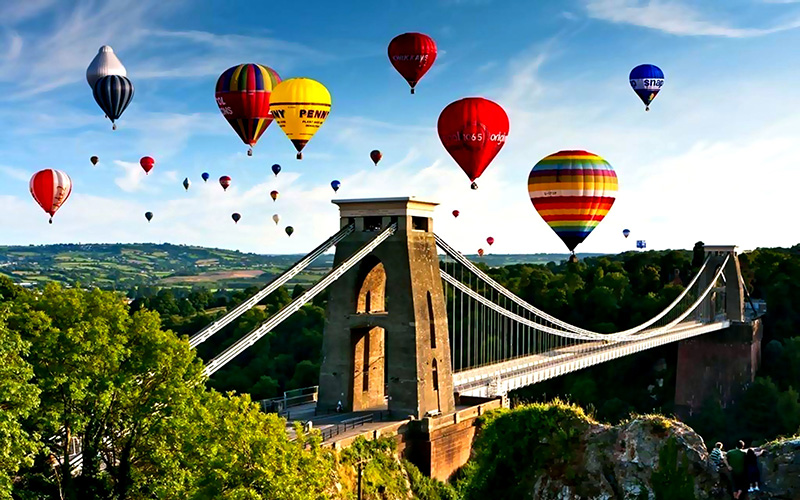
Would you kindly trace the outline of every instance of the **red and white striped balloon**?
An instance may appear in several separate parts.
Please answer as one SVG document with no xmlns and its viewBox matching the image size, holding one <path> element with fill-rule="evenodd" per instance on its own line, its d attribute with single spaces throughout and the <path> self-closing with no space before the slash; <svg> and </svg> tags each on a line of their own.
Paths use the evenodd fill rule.
<svg viewBox="0 0 800 500">
<path fill-rule="evenodd" d="M 30 181 L 30 191 L 33 197 L 43 210 L 51 216 L 49 221 L 52 225 L 52 218 L 58 210 L 68 198 L 72 189 L 72 182 L 69 176 L 65 172 L 52 169 L 44 169 L 34 174 Z"/>
</svg>

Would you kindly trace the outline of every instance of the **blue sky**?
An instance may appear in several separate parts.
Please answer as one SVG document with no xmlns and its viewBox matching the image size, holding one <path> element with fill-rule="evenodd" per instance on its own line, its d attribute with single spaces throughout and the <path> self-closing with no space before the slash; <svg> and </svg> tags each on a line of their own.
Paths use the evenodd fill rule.
<svg viewBox="0 0 800 500">
<path fill-rule="evenodd" d="M 308 252 L 338 227 L 330 180 L 343 182 L 338 198 L 416 195 L 442 203 L 434 227 L 439 234 L 466 253 L 474 253 L 492 234 L 496 253 L 560 252 L 565 248 L 530 205 L 525 185 L 529 170 L 541 157 L 562 149 L 583 148 L 605 157 L 616 168 L 620 185 L 617 201 L 606 219 L 578 250 L 616 252 L 632 248 L 637 238 L 646 239 L 650 248 L 689 248 L 696 240 L 751 248 L 800 242 L 800 226 L 794 222 L 800 130 L 800 99 L 793 90 L 800 74 L 800 2 L 781 0 L 580 0 L 535 2 L 460 0 L 357 2 L 303 2 L 301 11 L 293 3 L 226 1 L 201 2 L 144 0 L 92 1 L 27 0 L 0 4 L 0 151 L 0 244 L 75 242 L 169 242 L 223 247 L 263 253 Z M 297 162 L 291 144 L 275 123 L 262 138 L 252 158 L 217 109 L 213 94 L 216 77 L 227 68 L 246 61 L 272 66 L 282 77 L 307 76 L 325 83 L 333 97 L 332 114 Z M 474 190 L 439 142 L 435 127 L 439 112 L 451 101 L 474 94 L 488 97 L 507 109 L 511 124 L 508 142 Z M 110 44 L 127 68 L 137 93 L 114 133 L 93 101 L 84 70 L 103 44 Z M 405 31 L 423 31 L 437 40 L 439 57 L 413 97 L 386 57 L 388 40 Z M 75 190 L 51 226 L 28 192 L 28 178 L 41 167 L 62 169 L 72 177 Z M 627 83 L 629 69 L 645 61 L 659 65 L 667 75 L 664 88 L 647 114 Z M 137 163 L 145 153 L 156 158 L 156 168 L 146 178 Z M 224 194 L 214 180 L 227 173 L 234 185 Z M 374 147 L 383 151 L 384 160 L 374 168 L 367 155 Z M 268 167 L 280 163 L 284 171 L 275 179 Z M 282 232 L 286 223 L 297 229 L 290 239 Z M 244 216 L 237 226 L 229 218 L 234 210 Z M 268 197 L 272 188 L 282 192 L 278 203 Z M 193 184 L 187 193 L 180 184 L 187 175 Z M 149 225 L 142 214 L 148 209 L 156 214 Z M 213 177 L 205 186 L 199 176 L 204 170 Z M 271 222 L 273 212 L 282 215 L 280 227 Z M 87 159 L 94 154 L 102 159 L 94 168 Z M 620 235 L 625 226 L 633 231 L 628 241 Z M 454 208 L 462 212 L 456 221 L 449 214 Z"/>
</svg>

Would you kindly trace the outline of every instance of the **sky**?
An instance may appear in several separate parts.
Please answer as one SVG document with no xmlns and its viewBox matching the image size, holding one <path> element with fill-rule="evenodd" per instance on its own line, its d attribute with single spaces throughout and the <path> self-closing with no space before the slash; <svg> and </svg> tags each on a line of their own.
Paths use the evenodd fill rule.
<svg viewBox="0 0 800 500">
<path fill-rule="evenodd" d="M 800 100 L 793 86 L 800 78 L 800 0 L 552 0 L 537 2 L 478 0 L 303 2 L 301 10 L 291 2 L 144 0 L 30 0 L 0 4 L 0 244 L 163 242 L 219 247 L 266 254 L 307 253 L 338 229 L 338 210 L 330 199 L 412 196 L 439 202 L 433 230 L 464 253 L 475 253 L 493 235 L 493 253 L 565 252 L 565 247 L 531 206 L 526 184 L 531 167 L 542 157 L 562 149 L 585 149 L 606 158 L 619 176 L 619 192 L 609 215 L 577 250 L 581 252 L 618 252 L 633 249 L 640 238 L 652 249 L 689 248 L 699 239 L 709 244 L 737 244 L 741 249 L 798 244 L 800 224 L 795 223 Z M 214 101 L 215 80 L 227 67 L 252 61 L 272 67 L 284 78 L 306 76 L 322 82 L 333 95 L 331 114 L 297 162 L 293 146 L 274 122 L 258 143 L 253 158 L 221 115 Z M 471 191 L 469 181 L 442 146 L 435 129 L 439 113 L 450 101 L 480 95 L 501 104 L 510 118 L 510 134 L 502 150 Z M 115 132 L 96 105 L 85 79 L 86 67 L 104 43 L 113 46 L 137 89 Z M 423 32 L 437 40 L 438 58 L 413 95 L 389 62 L 385 48 L 395 35 L 409 31 Z M 46 167 L 64 170 L 73 179 L 73 192 L 51 224 L 27 191 L 31 174 Z M 647 113 L 627 82 L 630 68 L 643 63 L 657 64 L 665 73 L 665 86 Z M 147 177 L 137 163 L 142 155 L 154 156 L 157 165 Z M 215 179 L 230 174 L 234 184 L 224 193 Z M 369 159 L 371 149 L 381 149 L 384 158 L 376 168 Z M 342 188 L 334 195 L 329 182 L 340 179 Z M 276 162 L 284 169 L 276 178 L 269 169 Z M 287 224 L 296 228 L 291 239 L 282 231 Z M 186 176 L 193 182 L 188 192 L 180 184 Z M 282 194 L 276 203 L 268 195 L 274 188 Z M 233 211 L 243 215 L 238 225 L 229 218 Z M 143 216 L 147 210 L 156 214 L 151 224 Z M 94 168 L 88 159 L 94 154 L 101 160 Z M 205 185 L 200 176 L 204 170 L 212 175 Z M 633 231 L 627 240 L 620 234 L 625 227 Z"/>
</svg>

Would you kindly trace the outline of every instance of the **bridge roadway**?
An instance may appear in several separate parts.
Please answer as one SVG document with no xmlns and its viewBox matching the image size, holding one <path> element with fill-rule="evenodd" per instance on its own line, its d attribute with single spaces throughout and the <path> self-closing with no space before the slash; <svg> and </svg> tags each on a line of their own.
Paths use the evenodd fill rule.
<svg viewBox="0 0 800 500">
<path fill-rule="evenodd" d="M 710 323 L 703 323 L 695 321 L 684 322 L 674 327 L 667 333 L 637 341 L 613 342 L 601 341 L 587 342 L 534 355 L 521 357 L 506 361 L 453 373 L 453 381 L 454 391 L 465 396 L 489 397 L 504 394 L 511 390 L 536 383 L 584 368 L 641 351 L 726 328 L 731 324 L 729 320 L 720 320 Z"/>
</svg>

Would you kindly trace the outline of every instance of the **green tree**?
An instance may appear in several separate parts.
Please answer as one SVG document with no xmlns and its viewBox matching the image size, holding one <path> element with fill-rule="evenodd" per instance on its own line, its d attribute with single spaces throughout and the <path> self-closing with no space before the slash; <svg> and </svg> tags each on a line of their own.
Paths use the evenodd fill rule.
<svg viewBox="0 0 800 500">
<path fill-rule="evenodd" d="M 689 464 L 684 455 L 679 457 L 677 440 L 671 436 L 659 451 L 659 460 L 658 465 L 651 478 L 655 500 L 692 500 L 696 498 L 694 491 L 694 480 L 689 470 Z"/>
</svg>

